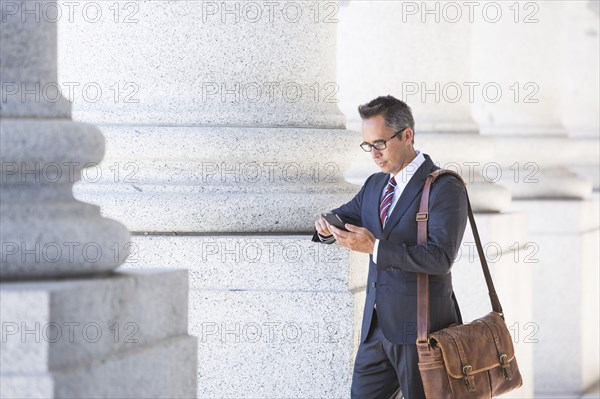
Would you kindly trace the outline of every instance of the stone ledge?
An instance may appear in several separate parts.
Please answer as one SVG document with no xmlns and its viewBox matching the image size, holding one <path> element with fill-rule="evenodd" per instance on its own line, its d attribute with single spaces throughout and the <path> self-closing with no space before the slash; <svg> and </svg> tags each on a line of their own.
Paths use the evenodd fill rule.
<svg viewBox="0 0 600 399">
<path fill-rule="evenodd" d="M 196 398 L 196 365 L 197 349 L 195 337 L 184 335 L 170 338 L 136 349 L 127 350 L 61 369 L 56 369 L 43 373 L 1 373 L 0 393 L 3 398 L 97 398 L 101 397 L 138 398 Z"/>
<path fill-rule="evenodd" d="M 191 290 L 260 290 L 295 291 L 328 291 L 347 292 L 349 288 L 348 262 L 350 255 L 348 251 L 336 245 L 325 245 L 312 242 L 310 235 L 280 236 L 271 235 L 217 236 L 157 236 L 133 236 L 135 253 L 124 265 L 128 270 L 139 267 L 164 267 L 188 269 Z"/>
<path fill-rule="evenodd" d="M 0 357 L 3 372 L 43 372 L 55 368 L 88 361 L 99 356 L 104 356 L 137 347 L 142 347 L 172 336 L 187 334 L 187 273 L 183 271 L 147 270 L 129 270 L 107 276 L 83 279 L 66 279 L 58 281 L 18 282 L 4 282 L 0 284 L 1 314 L 3 339 Z"/>
</svg>

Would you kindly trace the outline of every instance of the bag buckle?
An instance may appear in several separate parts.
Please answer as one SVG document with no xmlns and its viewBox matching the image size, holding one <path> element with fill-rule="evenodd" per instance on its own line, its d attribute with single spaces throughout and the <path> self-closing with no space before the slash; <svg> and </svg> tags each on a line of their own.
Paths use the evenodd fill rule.
<svg viewBox="0 0 600 399">
<path fill-rule="evenodd" d="M 420 212 L 416 214 L 416 220 L 417 222 L 426 221 L 428 220 L 428 212 Z"/>
<path fill-rule="evenodd" d="M 472 370 L 472 366 L 470 365 L 464 365 L 462 370 L 464 375 L 465 375 L 464 381 L 468 391 L 471 392 L 475 392 L 475 385 L 474 376 L 470 374 Z"/>
<path fill-rule="evenodd" d="M 500 354 L 499 359 L 501 366 L 503 376 L 505 380 L 511 380 L 512 378 L 512 374 L 511 370 L 510 365 L 507 360 L 508 360 L 508 356 L 505 354 Z"/>
</svg>

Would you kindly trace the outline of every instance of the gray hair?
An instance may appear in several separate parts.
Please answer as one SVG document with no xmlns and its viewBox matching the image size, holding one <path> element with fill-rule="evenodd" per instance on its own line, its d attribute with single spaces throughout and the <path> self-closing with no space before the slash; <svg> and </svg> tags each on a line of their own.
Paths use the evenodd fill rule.
<svg viewBox="0 0 600 399">
<path fill-rule="evenodd" d="M 387 96 L 381 96 L 365 104 L 359 106 L 358 109 L 360 115 L 363 120 L 379 115 L 383 116 L 387 127 L 393 131 L 398 132 L 410 127 L 413 132 L 412 144 L 414 144 L 414 119 L 410 107 L 404 102 L 390 95 Z"/>
</svg>

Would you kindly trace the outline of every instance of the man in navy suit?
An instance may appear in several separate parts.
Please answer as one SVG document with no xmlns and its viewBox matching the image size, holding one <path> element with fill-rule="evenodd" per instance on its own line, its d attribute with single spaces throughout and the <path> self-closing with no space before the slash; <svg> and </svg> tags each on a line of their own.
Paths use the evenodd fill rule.
<svg viewBox="0 0 600 399">
<path fill-rule="evenodd" d="M 349 249 L 370 254 L 369 268 L 360 344 L 354 366 L 351 391 L 352 398 L 386 398 L 397 397 L 401 391 L 405 399 L 425 399 L 419 368 L 416 347 L 417 272 L 429 274 L 430 310 L 430 333 L 462 320 L 453 291 L 450 269 L 458 252 L 467 222 L 467 199 L 464 184 L 454 177 L 446 175 L 437 179 L 430 192 L 427 245 L 417 245 L 417 227 L 416 216 L 425 180 L 429 173 L 437 169 L 430 157 L 414 149 L 414 121 L 410 108 L 403 102 L 391 96 L 377 98 L 358 108 L 362 119 L 363 150 L 370 152 L 381 172 L 371 175 L 357 194 L 351 201 L 332 211 L 346 223 L 347 232 L 332 226 L 323 217 L 316 221 L 314 241 L 328 243 L 336 242 Z"/>
</svg>

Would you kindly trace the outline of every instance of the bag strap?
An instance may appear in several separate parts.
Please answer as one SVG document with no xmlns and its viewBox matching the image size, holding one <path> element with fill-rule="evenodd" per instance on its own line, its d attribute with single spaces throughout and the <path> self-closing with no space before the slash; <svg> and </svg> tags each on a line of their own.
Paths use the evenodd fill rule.
<svg viewBox="0 0 600 399">
<path fill-rule="evenodd" d="M 432 184 L 440 175 L 451 175 L 457 177 L 463 184 L 467 185 L 459 174 L 450 170 L 438 169 L 427 176 L 421 199 L 419 210 L 416 216 L 417 224 L 417 245 L 426 245 L 429 214 L 429 196 Z M 429 278 L 428 274 L 418 273 L 417 280 L 417 319 L 418 335 L 417 344 L 422 344 L 427 343 L 429 316 Z M 476 243 L 478 253 L 486 283 L 493 311 L 502 315 L 503 313 L 501 305 L 495 289 L 483 249 L 467 192 L 468 216 L 473 235 Z"/>
</svg>

